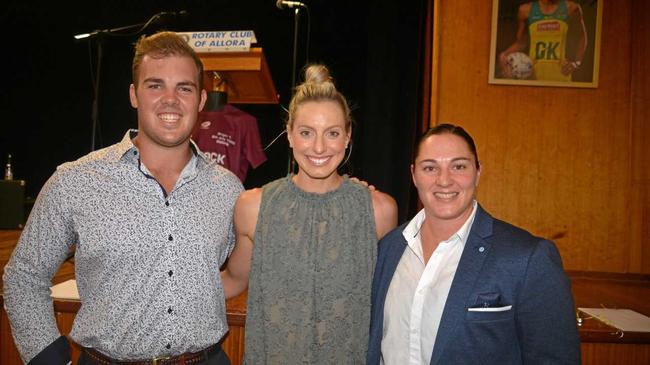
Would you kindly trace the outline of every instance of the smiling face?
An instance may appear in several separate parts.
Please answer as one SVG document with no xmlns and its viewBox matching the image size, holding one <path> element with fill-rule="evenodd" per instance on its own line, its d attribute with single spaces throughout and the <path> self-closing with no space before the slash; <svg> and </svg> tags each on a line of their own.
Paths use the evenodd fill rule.
<svg viewBox="0 0 650 365">
<path fill-rule="evenodd" d="M 350 132 L 346 130 L 346 119 L 343 111 L 339 104 L 333 101 L 309 101 L 300 104 L 296 110 L 295 116 L 292 124 L 287 130 L 289 142 L 293 150 L 293 155 L 299 167 L 299 171 L 294 180 L 297 185 L 307 191 L 325 192 L 336 188 L 340 182 L 340 176 L 336 171 L 345 154 L 346 147 L 350 139 Z"/>
<path fill-rule="evenodd" d="M 437 223 L 459 228 L 471 214 L 480 175 L 480 171 L 477 167 L 476 159 L 465 140 L 458 136 L 450 133 L 431 135 L 421 142 L 415 162 L 411 167 L 413 181 L 418 191 L 418 195 L 424 206 L 427 220 L 432 220 Z"/>
<path fill-rule="evenodd" d="M 138 85 L 130 85 L 130 98 L 132 106 L 137 109 L 139 133 L 137 137 L 138 145 L 142 147 L 151 146 L 167 148 L 174 148 L 188 143 L 192 130 L 197 119 L 198 113 L 203 107 L 206 97 L 205 91 L 200 88 L 197 68 L 191 57 L 177 56 L 153 57 L 149 55 L 145 55 L 139 67 Z"/>
</svg>

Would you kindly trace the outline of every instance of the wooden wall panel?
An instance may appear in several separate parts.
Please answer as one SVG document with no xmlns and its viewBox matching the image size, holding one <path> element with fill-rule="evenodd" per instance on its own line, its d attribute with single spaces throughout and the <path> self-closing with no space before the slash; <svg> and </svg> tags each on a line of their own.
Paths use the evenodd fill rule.
<svg viewBox="0 0 650 365">
<path fill-rule="evenodd" d="M 648 57 L 640 57 L 635 66 L 631 61 L 632 23 L 637 28 L 644 27 L 646 37 L 636 36 L 635 40 L 647 55 L 647 16 L 634 23 L 630 22 L 633 2 L 635 7 L 647 6 L 647 2 L 627 1 L 604 1 L 600 69 L 600 86 L 595 89 L 498 85 L 488 85 L 489 54 L 492 1 L 442 1 L 438 0 L 439 52 L 433 63 L 438 72 L 432 103 L 432 121 L 462 124 L 475 137 L 483 167 L 478 196 L 482 205 L 496 216 L 556 241 L 567 269 L 618 272 L 650 272 L 648 223 L 648 175 L 635 177 L 632 166 L 642 171 L 649 161 L 642 144 L 648 141 L 649 129 L 643 119 L 647 113 L 647 107 L 642 105 L 635 112 L 631 106 L 632 84 L 638 82 L 637 93 L 644 93 L 647 101 L 647 70 L 642 80 L 631 79 L 632 67 L 649 69 Z M 632 143 L 633 136 L 643 141 Z"/>
<path fill-rule="evenodd" d="M 7 313 L 4 309 L 3 300 L 0 296 L 0 364 L 5 365 L 17 365 L 21 363 L 20 356 L 13 339 Z"/>
<path fill-rule="evenodd" d="M 639 344 L 615 344 L 593 343 L 581 343 L 582 364 L 615 365 L 625 364 L 628 365 L 647 365 L 650 358 L 650 346 Z"/>
<path fill-rule="evenodd" d="M 631 65 L 632 70 L 631 91 L 631 143 L 633 147 L 632 164 L 632 187 L 631 212 L 633 217 L 639 217 L 631 222 L 631 230 L 632 234 L 630 255 L 631 271 L 650 273 L 650 245 L 648 241 L 650 234 L 650 96 L 650 61 L 650 1 L 633 1 L 631 23 L 633 28 L 631 47 Z"/>
</svg>

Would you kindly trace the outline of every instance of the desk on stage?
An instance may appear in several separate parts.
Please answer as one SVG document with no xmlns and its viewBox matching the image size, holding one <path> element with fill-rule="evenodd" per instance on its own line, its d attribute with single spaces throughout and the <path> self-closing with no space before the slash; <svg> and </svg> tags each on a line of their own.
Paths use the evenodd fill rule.
<svg viewBox="0 0 650 365">
<path fill-rule="evenodd" d="M 629 308 L 650 317 L 650 275 L 583 272 L 581 271 L 568 271 L 572 284 L 572 289 L 577 307 Z M 595 319 L 584 319 L 579 329 L 583 364 L 608 364 L 645 365 L 650 364 L 650 333 L 628 332 L 621 335 L 620 331 Z M 240 365 L 244 347 L 244 330 L 246 311 L 246 292 L 240 296 L 227 301 L 227 318 L 230 330 L 222 343 L 224 350 L 232 360 L 233 365 Z M 3 305 L 3 300 L 0 295 L 0 305 L 3 309 L 0 318 L 0 364 L 7 365 L 22 364 L 12 339 L 7 317 Z M 75 300 L 54 300 L 54 308 L 61 333 L 67 334 L 71 329 L 74 317 L 81 304 Z M 0 267 L 2 271 L 19 237 L 20 230 L 0 230 Z M 74 278 L 74 265 L 72 261 L 66 261 L 53 280 L 53 285 Z M 73 348 L 73 358 L 79 355 L 79 348 Z M 3 284 L 0 279 L 0 291 Z"/>
</svg>

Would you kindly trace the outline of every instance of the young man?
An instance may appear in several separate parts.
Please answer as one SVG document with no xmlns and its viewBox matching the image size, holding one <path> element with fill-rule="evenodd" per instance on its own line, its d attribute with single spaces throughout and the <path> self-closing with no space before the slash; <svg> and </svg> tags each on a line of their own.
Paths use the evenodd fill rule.
<svg viewBox="0 0 650 365">
<path fill-rule="evenodd" d="M 163 32 L 138 40 L 133 61 L 133 83 L 130 87 L 131 105 L 137 109 L 138 130 L 128 131 L 121 142 L 60 166 L 41 191 L 21 238 L 6 268 L 4 277 L 5 303 L 16 343 L 24 361 L 34 363 L 67 363 L 70 357 L 67 339 L 59 335 L 49 295 L 50 280 L 75 244 L 75 271 L 82 304 L 74 323 L 70 337 L 84 349 L 79 363 L 102 364 L 129 361 L 155 362 L 163 358 L 173 358 L 165 363 L 229 364 L 228 359 L 217 343 L 227 331 L 225 304 L 219 269 L 234 245 L 232 210 L 242 187 L 237 177 L 204 157 L 190 141 L 191 132 L 207 97 L 202 85 L 202 64 L 192 49 L 175 33 Z"/>
</svg>

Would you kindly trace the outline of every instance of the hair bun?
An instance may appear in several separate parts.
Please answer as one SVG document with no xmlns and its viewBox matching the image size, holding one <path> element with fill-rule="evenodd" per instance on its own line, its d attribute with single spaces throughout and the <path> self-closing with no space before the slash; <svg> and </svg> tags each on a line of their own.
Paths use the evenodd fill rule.
<svg viewBox="0 0 650 365">
<path fill-rule="evenodd" d="M 293 121 L 296 116 L 298 108 L 301 104 L 312 101 L 318 102 L 329 101 L 337 103 L 340 107 L 345 117 L 345 123 L 346 131 L 349 131 L 350 125 L 352 120 L 349 106 L 346 99 L 337 89 L 331 76 L 328 67 L 322 64 L 312 64 L 303 68 L 304 74 L 304 82 L 295 86 L 293 95 L 289 104 L 288 113 L 287 125 L 289 129 L 293 128 Z"/>
<path fill-rule="evenodd" d="M 314 64 L 316 65 L 311 65 L 306 68 L 305 73 L 305 83 L 319 83 L 332 82 L 332 77 L 331 79 L 330 73 L 327 67 L 319 64 Z"/>
</svg>

